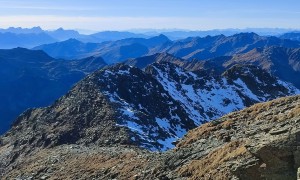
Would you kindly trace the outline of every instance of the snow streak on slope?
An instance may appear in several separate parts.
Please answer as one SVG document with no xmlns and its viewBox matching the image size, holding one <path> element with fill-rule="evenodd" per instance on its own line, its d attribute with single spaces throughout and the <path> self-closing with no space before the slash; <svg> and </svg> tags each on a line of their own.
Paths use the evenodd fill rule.
<svg viewBox="0 0 300 180">
<path fill-rule="evenodd" d="M 247 86 L 239 77 L 238 79 L 234 81 L 234 82 L 237 87 L 235 88 L 243 92 L 244 92 L 245 95 L 253 100 L 257 101 L 257 102 L 265 100 L 263 99 L 259 99 L 259 97 L 258 97 L 254 94 L 253 93 Z"/>
<path fill-rule="evenodd" d="M 277 84 L 281 85 L 287 88 L 288 90 L 288 94 L 300 94 L 300 90 L 298 89 L 290 83 L 286 82 L 283 81 L 278 79 L 277 82 Z M 273 85 L 276 86 L 276 84 Z"/>
<path fill-rule="evenodd" d="M 295 94 L 299 94 L 299 90 L 290 84 L 281 81 L 267 73 L 258 74 L 257 71 L 262 71 L 256 67 L 240 67 L 235 73 L 235 77 L 217 76 L 200 76 L 194 73 L 185 71 L 184 69 L 177 67 L 172 64 L 153 64 L 154 73 L 155 77 L 174 100 L 179 101 L 184 108 L 189 117 L 194 120 L 197 125 L 201 124 L 206 121 L 218 118 L 223 115 L 246 107 L 250 103 L 245 101 L 247 100 L 252 104 L 254 103 L 273 99 L 277 97 Z M 276 81 L 275 85 L 279 90 L 274 93 L 269 92 L 262 88 L 272 88 L 273 84 L 269 84 Z M 254 93 L 249 88 L 247 84 L 256 84 L 255 89 L 260 92 Z M 245 83 L 240 77 L 244 77 Z"/>
<path fill-rule="evenodd" d="M 202 77 L 197 77 L 197 75 L 190 72 L 186 72 L 182 69 L 176 66 L 176 69 L 171 68 L 168 66 L 163 68 L 159 65 L 153 66 L 157 73 L 156 78 L 163 86 L 166 91 L 176 100 L 180 102 L 181 106 L 183 106 L 190 118 L 194 120 L 197 125 L 199 125 L 211 119 L 217 118 L 227 113 L 240 109 L 244 107 L 243 101 L 240 99 L 235 87 L 228 84 L 227 80 L 225 78 L 219 79 L 212 78 L 206 79 Z M 171 72 L 175 70 L 175 73 Z M 178 83 L 178 78 L 180 80 Z"/>
<path fill-rule="evenodd" d="M 132 67 L 122 65 L 121 66 L 104 70 L 100 79 L 102 89 L 102 93 L 106 95 L 118 113 L 117 122 L 117 126 L 127 127 L 133 133 L 131 140 L 140 146 L 152 150 L 165 150 L 174 147 L 173 142 L 182 137 L 189 130 L 194 128 L 199 125 L 222 116 L 233 111 L 239 110 L 245 107 L 261 101 L 270 100 L 279 97 L 299 93 L 300 91 L 291 85 L 279 80 L 267 73 L 260 73 L 259 69 L 251 67 L 236 67 L 220 75 L 205 74 L 189 72 L 173 64 L 167 63 L 154 63 L 146 68 L 145 71 Z"/>
<path fill-rule="evenodd" d="M 117 121 L 118 120 L 117 126 L 127 127 L 136 136 L 131 138 L 131 140 L 137 143 L 142 147 L 152 150 L 166 150 L 171 148 L 175 145 L 171 144 L 185 134 L 190 129 L 196 127 L 193 121 L 187 117 L 187 116 L 179 106 L 168 94 L 154 78 L 138 69 L 127 66 L 123 66 L 114 70 L 109 69 L 102 72 L 102 76 L 99 80 L 103 89 L 102 93 L 106 95 L 115 108 L 118 113 Z"/>
</svg>

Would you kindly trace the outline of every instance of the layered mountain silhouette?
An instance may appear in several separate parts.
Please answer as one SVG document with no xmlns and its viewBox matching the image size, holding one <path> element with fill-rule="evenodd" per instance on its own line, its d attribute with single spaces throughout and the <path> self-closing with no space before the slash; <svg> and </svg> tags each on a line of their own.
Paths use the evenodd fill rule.
<svg viewBox="0 0 300 180">
<path fill-rule="evenodd" d="M 34 34 L 43 33 L 43 29 L 42 31 L 41 27 L 37 26 L 37 27 L 28 28 L 14 27 L 10 27 L 6 29 L 0 29 L 0 33 L 7 33 L 22 34 L 31 34 L 36 33 Z"/>
<path fill-rule="evenodd" d="M 204 38 L 189 38 L 178 42 L 173 45 L 167 51 L 167 52 L 176 56 L 185 58 L 186 59 L 191 59 L 195 58 L 200 60 L 204 59 L 208 59 L 221 56 L 228 56 L 239 53 L 245 53 L 255 48 L 261 47 L 276 46 L 286 47 L 290 48 L 299 47 L 299 42 L 296 42 L 288 40 L 284 40 L 274 37 L 267 37 L 259 36 L 254 33 L 241 33 L 226 37 L 222 35 L 218 36 L 208 36 Z"/>
<path fill-rule="evenodd" d="M 276 46 L 290 48 L 300 48 L 300 42 L 272 37 L 266 37 L 260 36 L 254 33 L 242 33 L 226 37 L 223 35 L 215 36 L 197 37 L 193 37 L 175 41 L 169 40 L 166 36 L 162 35 L 146 39 L 147 38 L 133 38 L 110 42 L 100 43 L 97 48 L 93 49 L 84 48 L 89 45 L 88 44 L 76 42 L 70 43 L 70 40 L 63 42 L 39 46 L 34 48 L 37 49 L 44 50 L 45 52 L 54 57 L 71 58 L 84 57 L 90 56 L 92 54 L 96 56 L 101 56 L 109 64 L 123 61 L 129 58 L 135 58 L 147 55 L 152 55 L 158 53 L 168 53 L 181 58 L 189 60 L 195 59 L 202 60 L 214 58 L 221 56 L 230 56 L 248 52 L 256 48 L 263 48 L 272 46 Z M 73 52 L 71 57 L 68 54 L 70 47 L 77 50 Z"/>
<path fill-rule="evenodd" d="M 12 48 L 21 47 L 31 48 L 38 45 L 48 43 L 52 43 L 58 41 L 45 33 L 40 33 L 20 34 L 16 34 L 8 32 L 5 33 L 0 33 L 0 48 L 3 49 L 8 49 Z"/>
<path fill-rule="evenodd" d="M 89 73 L 90 73 L 106 65 L 103 59 L 91 57 L 85 59 L 69 61 L 71 60 L 54 59 L 42 51 L 36 51 L 20 48 L 8 50 L 0 50 L 0 94 L 1 98 L 0 107 L 0 120 L 1 118 L 0 132 L 2 133 L 8 129 L 10 124 L 17 116 L 19 114 L 28 108 L 35 107 L 39 107 L 48 105 L 68 91 L 73 84 L 77 82 Z"/>
<path fill-rule="evenodd" d="M 144 38 L 150 36 L 144 35 L 127 32 L 109 31 L 105 31 L 88 35 L 81 34 L 77 31 L 73 30 L 66 30 L 61 28 L 54 30 L 44 30 L 39 27 L 27 28 L 17 28 L 12 27 L 5 29 L 0 29 L 0 49 L 7 49 L 19 47 L 28 48 L 32 48 L 39 45 L 52 43 L 56 42 L 65 41 L 69 39 L 76 39 L 88 43 L 98 43 L 106 41 L 114 41 L 127 38 Z"/>
<path fill-rule="evenodd" d="M 87 57 L 91 55 L 97 56 L 101 56 L 109 64 L 117 63 L 125 60 L 129 58 L 135 58 L 154 52 L 161 51 L 167 44 L 172 42 L 165 36 L 161 35 L 156 37 L 146 39 L 144 38 L 130 38 L 116 41 L 91 44 L 92 43 L 84 43 L 77 40 L 71 39 L 63 42 L 59 42 L 51 44 L 42 45 L 34 48 L 34 49 L 39 50 L 44 50 L 48 54 L 53 57 L 59 57 L 68 59 L 72 59 L 80 57 Z M 70 54 L 70 48 L 73 51 Z M 93 48 L 89 47 L 93 45 Z"/>
<path fill-rule="evenodd" d="M 102 44 L 94 43 L 82 43 L 82 42 L 75 39 L 68 39 L 68 40 L 61 42 L 57 42 L 52 44 L 42 45 L 34 48 L 32 49 L 37 50 L 41 49 L 51 56 L 56 58 L 75 59 L 88 57 L 94 54 L 93 52 L 100 48 Z"/>
<path fill-rule="evenodd" d="M 280 36 L 280 38 L 284 39 L 288 39 L 293 40 L 300 41 L 300 32 L 289 32 L 291 33 L 286 33 Z"/>
<path fill-rule="evenodd" d="M 279 47 L 271 46 L 273 47 L 256 48 L 246 53 L 238 54 L 231 56 L 223 56 L 202 61 L 197 60 L 189 61 L 184 61 L 179 64 L 187 70 L 195 71 L 205 69 L 213 69 L 221 72 L 230 67 L 237 64 L 244 64 L 253 65 L 261 68 L 276 76 L 285 81 L 293 83 L 296 87 L 300 88 L 300 82 L 299 78 L 300 68 L 300 48 L 291 48 Z"/>
<path fill-rule="evenodd" d="M 103 31 L 101 32 L 96 33 L 89 35 L 90 39 L 94 39 L 93 40 L 89 42 L 98 42 L 111 41 L 115 41 L 123 39 L 132 38 L 146 38 L 150 36 L 148 36 L 143 34 L 139 34 L 130 32 L 110 31 Z M 88 38 L 84 39 L 78 39 L 83 41 L 88 42 Z"/>
</svg>

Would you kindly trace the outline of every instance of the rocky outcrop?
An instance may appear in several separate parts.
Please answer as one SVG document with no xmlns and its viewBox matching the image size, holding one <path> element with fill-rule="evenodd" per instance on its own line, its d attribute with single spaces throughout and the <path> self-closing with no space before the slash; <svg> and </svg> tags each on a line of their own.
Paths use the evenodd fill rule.
<svg viewBox="0 0 300 180">
<path fill-rule="evenodd" d="M 241 111 L 232 113 L 202 126 L 189 132 L 177 146 L 176 153 L 184 152 L 188 152 L 194 159 L 177 169 L 181 176 L 188 177 L 192 179 L 196 179 L 200 177 L 207 180 L 211 177 L 223 179 L 232 179 L 236 178 L 243 179 L 296 179 L 297 170 L 300 165 L 299 147 L 299 134 L 300 108 L 299 104 L 300 100 L 300 96 L 295 96 L 276 100 L 269 102 L 255 105 Z"/>
</svg>

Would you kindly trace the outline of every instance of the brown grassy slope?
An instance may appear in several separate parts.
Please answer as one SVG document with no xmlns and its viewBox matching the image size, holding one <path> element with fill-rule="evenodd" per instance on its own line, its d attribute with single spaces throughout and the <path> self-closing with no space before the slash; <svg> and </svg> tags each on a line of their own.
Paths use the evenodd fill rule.
<svg viewBox="0 0 300 180">
<path fill-rule="evenodd" d="M 235 112 L 225 116 L 218 120 L 206 124 L 189 132 L 177 146 L 175 150 L 179 152 L 183 149 L 190 149 L 194 154 L 199 153 L 203 153 L 200 148 L 197 152 L 198 145 L 204 142 L 206 147 L 213 147 L 212 150 L 199 157 L 188 162 L 184 165 L 176 169 L 181 177 L 187 177 L 190 179 L 229 179 L 233 177 L 244 179 L 295 179 L 297 170 L 300 165 L 300 152 L 298 147 L 300 144 L 300 126 L 298 122 L 300 122 L 300 96 L 293 97 L 281 98 L 270 102 L 257 104 L 251 107 L 238 112 Z"/>
</svg>

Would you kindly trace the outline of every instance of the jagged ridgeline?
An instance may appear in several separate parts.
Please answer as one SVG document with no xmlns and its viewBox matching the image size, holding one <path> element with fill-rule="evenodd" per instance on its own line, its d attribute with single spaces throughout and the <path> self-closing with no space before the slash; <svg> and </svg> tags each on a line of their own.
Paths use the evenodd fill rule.
<svg viewBox="0 0 300 180">
<path fill-rule="evenodd" d="M 49 107 L 29 110 L 24 113 L 17 119 L 12 128 L 7 134 L 15 137 L 16 145 L 31 143 L 39 147 L 51 147 L 63 144 L 92 144 L 103 145 L 128 144 L 152 150 L 162 151 L 174 147 L 174 142 L 183 136 L 188 131 L 210 120 L 215 119 L 230 112 L 238 110 L 258 102 L 271 100 L 278 97 L 300 93 L 299 90 L 290 84 L 282 81 L 271 75 L 265 71 L 251 65 L 237 65 L 232 67 L 220 74 L 210 70 L 195 72 L 187 71 L 171 62 L 162 62 L 149 65 L 143 70 L 126 65 L 120 64 L 104 68 L 90 75 L 75 86 L 72 90 Z M 26 136 L 22 135 L 26 131 Z"/>
<path fill-rule="evenodd" d="M 175 56 L 178 57 L 190 60 L 196 59 L 203 60 L 224 56 L 232 56 L 237 54 L 246 53 L 256 48 L 261 48 L 275 46 L 290 48 L 300 48 L 300 42 L 286 39 L 281 39 L 277 37 L 268 37 L 260 36 L 254 33 L 241 33 L 230 36 L 219 35 L 215 36 L 197 37 L 191 37 L 172 41 L 164 35 L 162 35 L 146 38 L 128 38 L 115 41 L 110 41 L 99 43 L 85 43 L 75 39 L 70 39 L 65 41 L 42 45 L 35 47 L 35 49 L 44 51 L 53 57 L 58 58 L 71 59 L 88 57 L 92 55 L 95 56 L 101 56 L 106 62 L 108 64 L 116 63 L 127 60 L 129 58 L 137 58 L 143 56 L 166 52 Z"/>
</svg>

